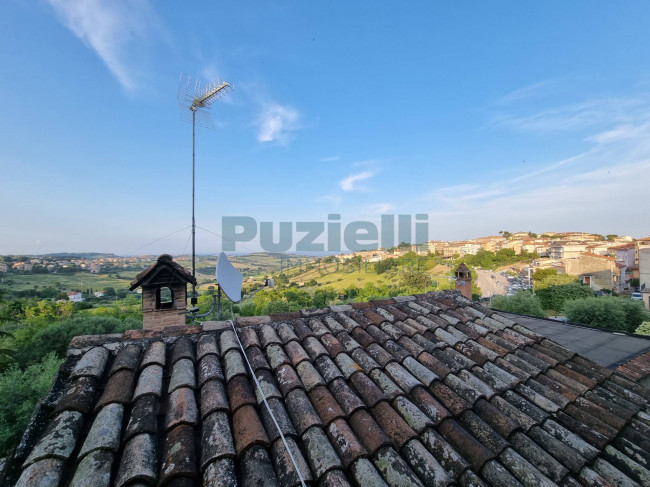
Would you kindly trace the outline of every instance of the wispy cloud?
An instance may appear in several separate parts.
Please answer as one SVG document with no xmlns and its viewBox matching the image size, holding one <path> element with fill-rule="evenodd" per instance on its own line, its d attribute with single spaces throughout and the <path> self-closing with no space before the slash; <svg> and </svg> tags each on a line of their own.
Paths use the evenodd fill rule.
<svg viewBox="0 0 650 487">
<path fill-rule="evenodd" d="M 556 84 L 557 80 L 543 80 L 545 81 L 538 82 L 513 91 L 503 96 L 497 100 L 497 103 L 504 104 L 508 104 L 539 96 L 546 92 Z"/>
<path fill-rule="evenodd" d="M 365 215 L 366 214 L 374 215 L 383 214 L 394 211 L 395 209 L 394 205 L 390 203 L 376 203 L 365 206 L 362 211 Z"/>
<path fill-rule="evenodd" d="M 300 128 L 300 114 L 298 110 L 288 105 L 282 105 L 275 103 L 265 103 L 263 110 L 259 118 L 258 123 L 259 129 L 257 137 L 258 141 L 263 142 L 272 142 L 276 141 L 283 144 L 288 142 L 292 133 Z"/>
<path fill-rule="evenodd" d="M 159 28 L 157 17 L 147 0 L 136 1 L 116 0 L 107 1 L 99 0 L 45 0 L 52 6 L 61 22 L 80 39 L 83 43 L 97 54 L 123 87 L 130 91 L 137 90 L 146 74 L 145 70 L 146 62 L 145 47 L 149 44 L 153 32 Z"/>
<path fill-rule="evenodd" d="M 322 162 L 333 162 L 338 161 L 342 158 L 339 156 L 330 156 L 328 157 L 324 157 L 319 160 Z"/>
<path fill-rule="evenodd" d="M 317 201 L 322 202 L 328 202 L 332 204 L 337 206 L 341 204 L 343 200 L 342 196 L 340 194 L 332 193 L 330 194 L 324 195 L 318 198 Z"/>
<path fill-rule="evenodd" d="M 342 190 L 347 192 L 356 190 L 365 189 L 365 188 L 357 186 L 358 181 L 359 182 L 370 178 L 375 175 L 374 171 L 368 170 L 365 171 L 351 174 L 345 178 L 339 181 L 339 185 Z"/>
</svg>

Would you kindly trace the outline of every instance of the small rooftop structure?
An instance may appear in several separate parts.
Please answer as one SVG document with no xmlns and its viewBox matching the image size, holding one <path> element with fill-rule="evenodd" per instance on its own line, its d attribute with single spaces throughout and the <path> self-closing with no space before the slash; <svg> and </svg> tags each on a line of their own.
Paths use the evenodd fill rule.
<svg viewBox="0 0 650 487">
<path fill-rule="evenodd" d="M 130 287 L 131 292 L 138 287 L 142 288 L 143 329 L 162 329 L 168 326 L 177 326 L 185 324 L 187 301 L 187 283 L 196 284 L 196 280 L 189 271 L 174 261 L 171 255 L 164 254 L 158 257 L 157 262 L 137 275 Z"/>
</svg>

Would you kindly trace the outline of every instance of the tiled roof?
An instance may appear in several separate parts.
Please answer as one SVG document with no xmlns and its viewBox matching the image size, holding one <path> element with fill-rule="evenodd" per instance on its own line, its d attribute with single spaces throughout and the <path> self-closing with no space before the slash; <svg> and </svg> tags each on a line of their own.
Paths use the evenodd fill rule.
<svg viewBox="0 0 650 487">
<path fill-rule="evenodd" d="M 650 376 L 650 352 L 641 354 L 618 367 L 616 371 L 636 382 Z"/>
<path fill-rule="evenodd" d="M 4 485 L 31 486 L 258 485 L 298 486 L 301 482 L 279 432 L 283 435 L 307 485 L 330 486 L 447 486 L 649 485 L 650 481 L 650 391 L 624 376 L 601 367 L 454 292 L 436 293 L 239 320 L 237 330 L 244 352 L 228 322 L 212 322 L 196 328 L 181 327 L 156 333 L 141 330 L 113 336 L 76 338 L 49 395 L 38 409 L 8 469 Z M 274 417 L 269 414 L 245 361 L 249 361 Z"/>
</svg>

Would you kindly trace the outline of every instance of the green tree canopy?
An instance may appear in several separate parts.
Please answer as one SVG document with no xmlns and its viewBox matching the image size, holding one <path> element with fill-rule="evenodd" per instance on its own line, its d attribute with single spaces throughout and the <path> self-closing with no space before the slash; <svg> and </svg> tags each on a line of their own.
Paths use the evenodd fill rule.
<svg viewBox="0 0 650 487">
<path fill-rule="evenodd" d="M 540 304 L 539 300 L 528 291 L 520 291 L 512 296 L 502 296 L 498 295 L 493 297 L 491 307 L 497 309 L 509 312 L 541 317 L 545 316 L 544 312 Z"/>
<path fill-rule="evenodd" d="M 644 310 L 642 303 L 625 299 L 612 297 L 598 298 L 593 297 L 584 299 L 574 300 L 566 303 L 565 308 L 565 313 L 569 321 L 595 327 L 621 331 L 633 332 L 642 324 L 644 320 L 650 320 L 650 314 Z"/>
</svg>

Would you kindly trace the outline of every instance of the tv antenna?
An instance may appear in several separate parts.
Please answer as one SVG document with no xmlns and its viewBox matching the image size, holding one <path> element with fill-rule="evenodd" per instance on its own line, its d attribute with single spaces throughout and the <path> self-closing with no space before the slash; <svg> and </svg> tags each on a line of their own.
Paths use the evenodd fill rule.
<svg viewBox="0 0 650 487">
<path fill-rule="evenodd" d="M 191 304 L 190 312 L 196 317 L 198 298 L 198 294 L 196 290 L 195 239 L 195 129 L 197 124 L 208 129 L 214 129 L 213 123 L 209 112 L 212 104 L 224 96 L 232 87 L 230 83 L 220 80 L 204 85 L 199 81 L 192 79 L 181 74 L 177 97 L 182 121 L 192 122 L 192 250 L 192 275 L 195 281 L 192 285 Z"/>
</svg>

